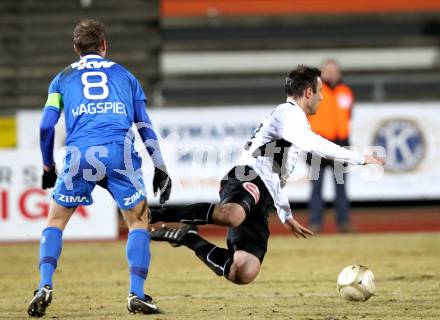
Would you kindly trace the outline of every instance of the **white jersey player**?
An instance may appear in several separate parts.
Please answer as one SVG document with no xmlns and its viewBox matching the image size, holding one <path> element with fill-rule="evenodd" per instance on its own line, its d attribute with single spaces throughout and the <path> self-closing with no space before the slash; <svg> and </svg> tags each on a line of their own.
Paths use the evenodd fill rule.
<svg viewBox="0 0 440 320">
<path fill-rule="evenodd" d="M 256 278 L 267 250 L 267 244 L 269 236 L 268 217 L 271 208 L 275 207 L 282 222 L 295 236 L 305 236 L 314 234 L 293 218 L 285 190 L 286 182 L 294 168 L 300 153 L 312 151 L 324 157 L 345 161 L 354 164 L 384 164 L 382 159 L 359 154 L 343 148 L 313 133 L 305 115 L 314 114 L 322 97 L 322 83 L 319 69 L 300 65 L 287 77 L 286 86 L 287 102 L 276 107 L 271 114 L 260 123 L 253 136 L 247 142 L 238 163 L 221 181 L 220 196 L 220 204 L 198 203 L 179 209 L 167 208 L 151 211 L 151 224 L 159 221 L 170 222 L 182 222 L 186 224 L 176 230 L 165 226 L 153 231 L 151 235 L 153 240 L 167 241 L 176 246 L 183 245 L 193 250 L 200 259 L 218 275 L 238 284 L 248 284 Z M 197 231 L 196 224 L 211 224 L 228 227 L 227 243 L 228 249 L 218 247 L 202 238 Z"/>
<path fill-rule="evenodd" d="M 288 199 L 285 190 L 285 186 L 288 179 L 293 172 L 299 156 L 305 152 L 313 152 L 323 157 L 337 160 L 355 165 L 365 164 L 364 156 L 341 147 L 325 139 L 311 131 L 305 112 L 290 96 L 286 102 L 276 107 L 270 115 L 262 120 L 254 135 L 247 143 L 238 162 L 239 165 L 252 167 L 264 183 L 272 197 L 279 216 L 283 223 L 292 216 Z"/>
</svg>

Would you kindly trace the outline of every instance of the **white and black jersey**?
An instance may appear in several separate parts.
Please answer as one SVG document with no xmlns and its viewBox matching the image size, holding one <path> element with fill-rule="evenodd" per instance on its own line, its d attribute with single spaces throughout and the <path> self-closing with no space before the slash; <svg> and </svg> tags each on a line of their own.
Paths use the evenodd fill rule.
<svg viewBox="0 0 440 320">
<path fill-rule="evenodd" d="M 253 168 L 262 180 L 273 198 L 279 217 L 283 223 L 291 214 L 290 206 L 285 189 L 286 182 L 292 173 L 301 152 L 312 152 L 326 158 L 335 159 L 353 164 L 364 164 L 364 157 L 360 154 L 343 148 L 325 139 L 311 131 L 305 112 L 292 100 L 288 98 L 287 102 L 276 107 L 269 116 L 263 119 L 255 131 L 254 135 L 246 144 L 237 165 L 247 165 Z"/>
</svg>

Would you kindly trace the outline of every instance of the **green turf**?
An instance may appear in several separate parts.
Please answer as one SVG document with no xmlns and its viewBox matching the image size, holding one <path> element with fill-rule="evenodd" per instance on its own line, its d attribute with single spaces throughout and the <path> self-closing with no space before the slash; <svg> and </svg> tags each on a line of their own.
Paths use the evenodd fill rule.
<svg viewBox="0 0 440 320">
<path fill-rule="evenodd" d="M 153 319 L 348 319 L 440 319 L 440 233 L 421 234 L 403 234 L 318 236 L 307 240 L 290 237 L 273 237 L 260 274 L 254 283 L 246 286 L 239 286 L 229 283 L 213 274 L 186 248 L 172 248 L 168 245 L 154 243 L 152 249 L 152 261 L 148 281 L 148 290 L 166 314 L 159 316 L 130 315 L 126 310 L 125 301 L 128 285 L 127 268 L 125 260 L 125 246 L 124 242 L 106 243 L 66 243 L 55 277 L 54 299 L 45 318 L 52 319 L 133 319 L 146 317 Z M 26 309 L 33 290 L 37 284 L 38 246 L 34 244 L 4 245 L 0 246 L 0 319 L 27 319 Z M 377 294 L 367 302 L 349 303 L 339 297 L 335 288 L 337 275 L 344 266 L 357 263 L 370 267 L 376 275 Z"/>
</svg>

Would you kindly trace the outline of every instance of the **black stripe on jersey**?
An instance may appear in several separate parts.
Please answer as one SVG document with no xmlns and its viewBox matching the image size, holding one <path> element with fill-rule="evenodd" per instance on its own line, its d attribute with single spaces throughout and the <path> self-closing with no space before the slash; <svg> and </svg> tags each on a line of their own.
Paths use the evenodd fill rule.
<svg viewBox="0 0 440 320">
<path fill-rule="evenodd" d="M 281 174 L 281 170 L 283 162 L 288 160 L 284 159 L 287 155 L 288 148 L 293 144 L 289 142 L 284 139 L 280 139 L 278 140 L 272 141 L 265 144 L 256 149 L 251 155 L 256 158 L 259 156 L 268 157 L 273 159 L 275 171 Z M 278 166 L 278 168 L 275 167 Z"/>
</svg>

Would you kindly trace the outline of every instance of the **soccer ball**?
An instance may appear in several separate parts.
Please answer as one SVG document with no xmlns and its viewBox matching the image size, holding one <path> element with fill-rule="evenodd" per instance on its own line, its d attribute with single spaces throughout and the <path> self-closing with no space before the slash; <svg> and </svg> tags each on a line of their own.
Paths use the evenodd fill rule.
<svg viewBox="0 0 440 320">
<path fill-rule="evenodd" d="M 352 301 L 366 301 L 374 294 L 375 288 L 374 276 L 373 272 L 364 266 L 358 265 L 351 265 L 344 268 L 340 273 L 337 280 L 337 289 L 339 293 L 345 300 Z"/>
</svg>

